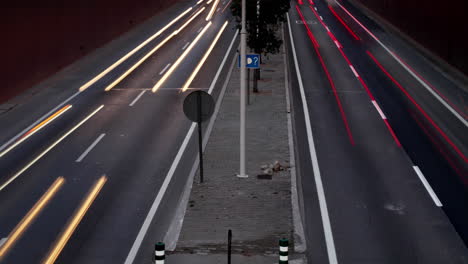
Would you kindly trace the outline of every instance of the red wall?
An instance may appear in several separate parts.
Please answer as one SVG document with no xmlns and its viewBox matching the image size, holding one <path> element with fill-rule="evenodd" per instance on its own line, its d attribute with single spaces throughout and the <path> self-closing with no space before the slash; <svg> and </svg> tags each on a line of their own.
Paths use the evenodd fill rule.
<svg viewBox="0 0 468 264">
<path fill-rule="evenodd" d="M 1 55 L 0 70 L 2 78 L 0 89 L 0 104 L 44 79 L 88 53 L 112 40 L 133 27 L 166 8 L 177 0 L 87 0 L 64 1 L 60 0 L 44 0 L 27 5 L 23 0 L 22 5 L 30 7 L 2 7 L 0 19 L 1 45 Z M 35 8 L 34 5 L 41 5 Z"/>
<path fill-rule="evenodd" d="M 435 0 L 357 0 L 390 22 L 425 47 L 444 59 L 450 64 L 458 69 L 468 75 L 468 49 L 467 45 L 468 37 L 468 0 L 451 0 L 447 1 Z"/>
</svg>

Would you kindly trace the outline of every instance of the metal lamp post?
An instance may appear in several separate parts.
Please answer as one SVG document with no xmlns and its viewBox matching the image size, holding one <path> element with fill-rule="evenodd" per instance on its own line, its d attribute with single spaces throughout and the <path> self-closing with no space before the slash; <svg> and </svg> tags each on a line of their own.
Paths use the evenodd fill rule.
<svg viewBox="0 0 468 264">
<path fill-rule="evenodd" d="M 247 178 L 246 169 L 245 141 L 246 117 L 246 33 L 246 0 L 242 0 L 242 17 L 240 37 L 240 61 L 240 123 L 240 170 L 237 176 L 241 178 Z"/>
</svg>

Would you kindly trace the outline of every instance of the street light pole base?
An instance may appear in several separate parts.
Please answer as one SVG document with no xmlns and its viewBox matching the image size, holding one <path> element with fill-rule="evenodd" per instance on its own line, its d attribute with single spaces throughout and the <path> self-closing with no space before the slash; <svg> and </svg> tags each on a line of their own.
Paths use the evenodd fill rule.
<svg viewBox="0 0 468 264">
<path fill-rule="evenodd" d="M 244 174 L 246 175 L 237 174 L 235 175 L 239 178 L 248 178 L 248 175 Z"/>
</svg>

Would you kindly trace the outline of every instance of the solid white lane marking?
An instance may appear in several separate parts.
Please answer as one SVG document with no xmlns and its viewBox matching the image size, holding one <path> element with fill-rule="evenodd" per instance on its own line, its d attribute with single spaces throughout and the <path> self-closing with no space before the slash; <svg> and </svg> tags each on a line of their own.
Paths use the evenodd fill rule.
<svg viewBox="0 0 468 264">
<path fill-rule="evenodd" d="M 372 103 L 377 110 L 382 119 L 385 120 L 387 119 L 385 115 L 375 100 L 372 100 Z"/>
<path fill-rule="evenodd" d="M 442 207 L 442 203 L 441 202 L 426 179 L 422 172 L 419 168 L 418 166 L 413 166 L 413 168 L 421 181 L 429 194 L 436 205 L 436 206 L 441 207 Z"/>
<path fill-rule="evenodd" d="M 161 186 L 157 195 L 148 213 L 130 250 L 124 263 L 125 264 L 133 264 L 134 261 L 152 221 L 158 208 L 165 193 L 185 150 L 192 135 L 195 129 L 196 123 L 192 123 L 192 124 L 169 170 L 162 185 Z M 218 79 L 221 71 L 223 67 L 230 52 L 234 42 L 238 34 L 238 30 L 237 30 L 220 66 L 210 86 L 210 90 L 207 92 L 211 94 Z"/>
<path fill-rule="evenodd" d="M 105 133 L 103 133 L 82 153 L 76 161 L 77 162 L 81 162 L 89 153 L 101 140 L 105 135 Z"/>
<path fill-rule="evenodd" d="M 386 46 L 371 32 L 360 22 L 339 3 L 335 0 L 335 1 L 343 10 L 373 38 L 381 46 L 409 73 L 428 91 L 441 103 L 453 114 L 466 126 L 464 127 L 468 127 L 468 121 L 466 120 L 446 102 L 434 91 L 418 76 L 401 61 L 398 57 L 394 55 L 392 51 Z"/>
<path fill-rule="evenodd" d="M 349 65 L 349 66 L 353 72 L 355 76 L 355 77 L 359 77 L 359 75 L 353 66 L 354 65 Z"/>
<path fill-rule="evenodd" d="M 186 50 L 185 49 L 190 43 L 191 42 L 187 42 L 183 47 L 182 50 Z"/>
<path fill-rule="evenodd" d="M 287 12 L 288 25 L 292 51 L 300 90 L 307 133 L 310 155 L 312 163 L 314 177 L 317 193 L 322 221 L 329 262 L 331 264 L 338 264 L 335 246 L 331 226 L 327 205 L 319 165 L 314 142 L 308 107 L 301 75 L 298 62 L 290 23 L 289 14 Z"/>
<path fill-rule="evenodd" d="M 61 108 L 67 103 L 81 93 L 82 92 L 78 91 L 51 110 L 44 115 L 42 116 L 29 126 L 5 143 L 0 147 L 0 152 L 4 150 L 7 147 L 13 142 L 30 130 L 55 112 L 60 108 Z"/>
<path fill-rule="evenodd" d="M 162 75 L 167 69 L 171 64 L 172 63 L 170 63 L 166 65 L 159 74 L 160 75 Z"/>
<path fill-rule="evenodd" d="M 139 95 L 129 104 L 129 106 L 133 106 L 143 95 L 147 90 L 142 90 L 144 91 L 141 91 Z"/>
<path fill-rule="evenodd" d="M 45 150 L 41 153 L 33 160 L 30 162 L 13 176 L 3 184 L 0 187 L 0 192 L 12 182 L 17 179 L 20 175 L 33 165 L 63 140 L 67 137 L 87 121 L 104 107 L 104 105 L 102 105 L 94 111 L 79 123 L 76 125 L 65 134 L 52 144 Z"/>
</svg>

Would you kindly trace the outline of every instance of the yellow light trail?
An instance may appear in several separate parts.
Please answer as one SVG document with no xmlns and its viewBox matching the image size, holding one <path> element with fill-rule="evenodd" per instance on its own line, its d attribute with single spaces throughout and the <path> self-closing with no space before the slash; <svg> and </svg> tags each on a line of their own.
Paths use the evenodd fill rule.
<svg viewBox="0 0 468 264">
<path fill-rule="evenodd" d="M 183 93 L 184 92 L 186 91 L 193 80 L 198 73 L 201 68 L 211 52 L 215 46 L 220 37 L 224 31 L 227 25 L 228 25 L 228 21 L 226 21 L 220 30 L 210 46 L 207 51 L 194 70 L 188 79 L 185 83 L 182 88 Z"/>
<path fill-rule="evenodd" d="M 82 202 L 79 208 L 75 212 L 73 216 L 65 228 L 60 235 L 42 263 L 45 264 L 53 264 L 56 260 L 65 246 L 68 241 L 78 225 L 103 187 L 107 180 L 107 178 L 104 174 L 98 181 L 97 180 L 85 198 Z"/>
<path fill-rule="evenodd" d="M 52 144 L 32 161 L 29 163 L 3 184 L 0 187 L 0 191 L 1 191 L 12 182 L 17 178 L 24 172 L 34 164 L 58 144 L 69 135 L 77 129 L 84 123 L 93 116 L 105 106 L 103 105 L 102 105 L 98 108 L 70 130 L 60 138 Z"/>
<path fill-rule="evenodd" d="M 58 177 L 49 188 L 24 217 L 13 230 L 8 237 L 7 241 L 3 245 L 0 249 L 0 260 L 2 260 L 9 250 L 13 247 L 16 242 L 22 235 L 32 223 L 49 202 L 59 190 L 65 182 L 65 179 L 62 177 Z"/>
<path fill-rule="evenodd" d="M 215 0 L 215 2 L 212 7 L 207 17 L 206 16 L 206 21 L 212 20 L 211 19 L 217 7 L 220 0 Z"/>
<path fill-rule="evenodd" d="M 166 80 L 178 66 L 184 59 L 191 50 L 196 44 L 199 40 L 201 38 L 212 23 L 210 22 L 209 22 L 192 42 L 189 46 L 176 61 L 170 68 L 163 76 L 154 86 L 152 89 L 152 92 L 155 93 Z"/>
<path fill-rule="evenodd" d="M 176 35 L 183 29 L 194 19 L 206 8 L 204 7 L 200 10 L 185 23 L 182 26 L 167 37 L 154 48 L 147 54 L 118 78 L 110 84 L 105 88 L 105 91 L 109 91 L 129 75 L 145 61 L 164 45 L 173 37 Z"/>
<path fill-rule="evenodd" d="M 50 123 L 64 113 L 69 110 L 72 106 L 73 105 L 67 105 L 40 123 L 26 133 L 17 141 L 9 147 L 0 153 L 0 158 L 2 157 L 14 148 L 23 142 L 28 138 Z"/>
<path fill-rule="evenodd" d="M 192 10 L 192 6 L 185 11 L 156 33 L 146 40 L 139 45 L 131 51 L 122 57 L 117 61 L 92 79 L 85 84 L 79 88 L 79 91 L 84 91 L 104 76 L 122 63 L 148 43 L 157 37 L 161 34 L 168 28 L 175 23 L 181 18 L 187 14 L 188 12 Z"/>
</svg>

